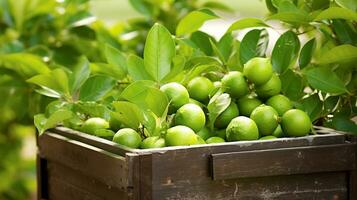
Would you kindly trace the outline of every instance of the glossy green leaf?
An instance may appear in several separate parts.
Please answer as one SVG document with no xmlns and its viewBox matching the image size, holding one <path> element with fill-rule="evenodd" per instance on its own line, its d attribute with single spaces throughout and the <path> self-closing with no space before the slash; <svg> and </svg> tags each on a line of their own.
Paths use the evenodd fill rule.
<svg viewBox="0 0 357 200">
<path fill-rule="evenodd" d="M 256 18 L 244 18 L 236 21 L 228 28 L 227 32 L 230 32 L 247 28 L 256 27 L 269 27 L 269 25 L 268 25 L 261 20 Z"/>
<path fill-rule="evenodd" d="M 243 37 L 243 38 L 240 44 L 240 60 L 242 64 L 244 64 L 252 58 L 257 57 L 261 57 L 265 56 L 265 54 L 268 44 L 269 40 L 269 36 L 267 31 L 264 29 L 255 29 L 250 31 Z"/>
<path fill-rule="evenodd" d="M 164 82 L 169 82 L 176 77 L 182 72 L 184 71 L 185 64 L 185 60 L 184 56 L 180 55 L 176 55 L 173 60 L 172 65 L 172 67 L 170 73 L 161 81 Z"/>
<path fill-rule="evenodd" d="M 332 19 L 332 26 L 333 30 L 335 33 L 338 40 L 343 44 L 353 44 L 357 43 L 357 34 L 356 30 L 354 30 L 350 24 L 345 20 L 338 19 L 334 19 L 333 21 Z"/>
<path fill-rule="evenodd" d="M 357 60 L 357 47 L 351 45 L 345 44 L 347 45 L 343 45 L 337 46 L 329 50 L 321 56 L 318 60 L 319 63 L 324 64 L 335 63 L 340 62 L 344 62 L 353 61 Z"/>
<path fill-rule="evenodd" d="M 194 45 L 193 48 L 197 48 L 203 52 L 206 54 L 204 55 L 212 55 L 213 51 L 213 49 L 210 43 L 210 40 L 214 40 L 214 38 L 206 33 L 199 31 L 195 31 L 197 32 L 192 33 L 190 39 L 190 41 L 192 41 Z"/>
<path fill-rule="evenodd" d="M 144 54 L 144 60 L 145 68 L 147 72 L 155 81 L 160 82 L 170 71 L 171 66 L 171 62 L 175 54 L 175 44 L 169 31 L 163 26 L 159 24 L 155 24 L 151 29 L 148 34 L 145 45 Z"/>
<path fill-rule="evenodd" d="M 117 66 L 109 64 L 103 63 L 90 63 L 90 69 L 93 75 L 102 75 L 109 76 L 117 80 L 120 80 L 126 77 L 126 72 L 121 68 Z M 128 67 L 128 72 L 129 70 L 129 65 Z"/>
<path fill-rule="evenodd" d="M 271 58 L 272 60 L 273 69 L 278 73 L 281 74 L 285 72 L 295 61 L 298 55 L 300 48 L 300 43 L 299 39 L 295 33 L 291 31 L 287 31 L 279 37 L 273 49 Z"/>
<path fill-rule="evenodd" d="M 144 0 L 129 0 L 130 3 L 134 9 L 148 17 L 152 17 L 155 13 L 154 11 L 154 7 L 151 4 Z"/>
<path fill-rule="evenodd" d="M 110 119 L 110 111 L 107 107 L 102 104 L 101 104 L 94 102 L 78 102 L 74 104 L 73 109 L 76 112 L 83 114 L 87 116 L 94 117 L 99 117 L 108 120 Z"/>
<path fill-rule="evenodd" d="M 131 76 L 133 80 L 153 80 L 153 79 L 147 72 L 145 68 L 144 61 L 143 59 L 135 55 L 129 55 L 128 60 L 128 72 L 130 76 Z"/>
<path fill-rule="evenodd" d="M 112 103 L 114 110 L 116 111 L 111 113 L 111 116 L 123 124 L 130 128 L 137 129 L 141 123 L 144 119 L 143 113 L 137 105 L 133 103 L 125 101 L 116 101 Z"/>
<path fill-rule="evenodd" d="M 48 118 L 46 118 L 44 114 L 40 114 L 35 116 L 34 119 L 34 123 L 36 127 L 38 130 L 39 134 L 42 134 L 47 130 L 55 127 L 60 123 L 72 117 L 73 115 L 73 113 L 71 111 L 62 109 L 55 112 Z"/>
<path fill-rule="evenodd" d="M 227 109 L 231 102 L 231 98 L 230 98 L 229 94 L 223 93 L 220 91 L 218 91 L 210 100 L 207 107 L 208 110 L 209 124 L 210 129 L 213 130 L 214 126 L 214 123 L 216 119 L 223 111 Z"/>
<path fill-rule="evenodd" d="M 301 103 L 304 111 L 307 112 L 307 113 L 312 121 L 314 121 L 320 118 L 321 116 L 323 105 L 322 101 L 320 99 L 318 94 L 314 94 L 310 96 L 301 100 Z"/>
<path fill-rule="evenodd" d="M 103 97 L 105 95 L 115 86 L 116 82 L 114 79 L 106 76 L 99 75 L 95 75 L 95 76 L 90 77 L 83 85 L 80 90 L 80 92 L 79 99 L 83 101 L 96 101 Z"/>
<path fill-rule="evenodd" d="M 210 11 L 208 13 L 207 10 L 199 10 L 197 11 L 193 11 L 191 12 L 181 19 L 181 20 L 178 24 L 176 30 L 176 35 L 181 36 L 179 35 L 189 34 L 198 30 L 206 21 L 218 18 L 219 17 Z"/>
<path fill-rule="evenodd" d="M 218 41 L 217 46 L 217 47 L 219 51 L 223 57 L 226 62 L 229 58 L 232 52 L 233 45 L 234 41 L 234 39 L 231 33 L 227 33 Z"/>
<path fill-rule="evenodd" d="M 214 53 L 215 53 L 215 54 L 219 59 L 222 63 L 226 63 L 226 60 L 222 53 L 219 49 L 216 42 L 214 40 L 210 39 L 209 38 L 210 43 Z"/>
<path fill-rule="evenodd" d="M 314 50 L 315 50 L 316 46 L 316 38 L 309 40 L 303 47 L 300 52 L 299 62 L 299 66 L 301 70 L 302 69 L 307 66 L 310 62 L 312 58 Z"/>
<path fill-rule="evenodd" d="M 80 88 L 89 77 L 90 73 L 91 73 L 88 60 L 85 58 L 81 58 L 80 62 L 77 65 L 74 69 L 72 74 L 70 75 L 69 80 L 71 91 L 72 93 Z"/>
<path fill-rule="evenodd" d="M 212 9 L 219 10 L 227 12 L 233 12 L 234 10 L 230 7 L 222 2 L 216 1 L 208 1 L 204 3 L 203 2 L 202 7 Z"/>
<path fill-rule="evenodd" d="M 331 7 L 327 9 L 322 11 L 314 20 L 314 21 L 318 21 L 326 19 L 343 19 L 357 21 L 357 14 L 356 12 L 349 9 L 338 7 Z"/>
<path fill-rule="evenodd" d="M 332 119 L 332 125 L 334 129 L 351 133 L 355 135 L 357 135 L 357 124 L 353 121 L 352 120 L 345 117 L 337 116 Z"/>
<path fill-rule="evenodd" d="M 126 55 L 122 52 L 115 48 L 109 45 L 106 45 L 105 51 L 105 55 L 108 63 L 114 66 L 120 67 L 121 71 L 127 72 L 127 64 Z"/>
<path fill-rule="evenodd" d="M 304 95 L 303 91 L 304 85 L 302 81 L 302 77 L 291 70 L 289 68 L 286 72 L 281 75 L 280 74 L 280 78 L 282 83 L 282 93 L 289 98 L 294 101 L 298 100 Z"/>
<path fill-rule="evenodd" d="M 336 0 L 336 3 L 340 5 L 340 6 L 345 8 L 348 9 L 352 10 L 356 12 L 357 12 L 357 1 L 355 0 Z"/>
<path fill-rule="evenodd" d="M 314 88 L 322 91 L 328 93 L 335 95 L 345 93 L 346 91 L 344 84 L 338 77 L 330 68 L 326 67 L 311 67 L 309 68 L 305 68 L 307 69 L 303 72 L 309 84 Z"/>
</svg>

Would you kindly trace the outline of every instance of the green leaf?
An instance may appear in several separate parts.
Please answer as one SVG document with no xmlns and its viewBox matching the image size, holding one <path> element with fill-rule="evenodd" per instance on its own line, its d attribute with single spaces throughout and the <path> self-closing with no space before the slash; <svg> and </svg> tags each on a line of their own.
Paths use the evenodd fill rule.
<svg viewBox="0 0 357 200">
<path fill-rule="evenodd" d="M 231 33 L 227 33 L 218 41 L 217 46 L 219 51 L 226 61 L 228 60 L 232 52 L 233 45 L 234 41 L 234 39 Z"/>
<path fill-rule="evenodd" d="M 148 137 L 155 136 L 160 136 L 160 120 L 154 113 L 150 111 L 146 111 L 145 113 L 144 111 L 144 116 L 143 125 L 148 133 L 146 136 Z"/>
<path fill-rule="evenodd" d="M 109 76 L 117 80 L 120 80 L 126 77 L 126 72 L 122 69 L 120 67 L 109 64 L 103 63 L 90 63 L 90 69 L 92 73 L 93 74 Z M 128 70 L 129 72 L 129 67 Z"/>
<path fill-rule="evenodd" d="M 291 31 L 287 31 L 279 37 L 279 38 L 275 44 L 275 45 L 272 52 L 272 64 L 275 71 L 280 74 L 284 73 L 292 64 L 294 64 L 296 58 L 297 58 L 300 47 L 300 43 L 299 39 L 295 33 Z"/>
<path fill-rule="evenodd" d="M 334 129 L 347 132 L 352 133 L 356 135 L 357 133 L 357 124 L 353 121 L 352 120 L 345 117 L 337 116 L 339 117 L 334 117 L 332 120 L 332 125 Z"/>
<path fill-rule="evenodd" d="M 227 12 L 233 12 L 234 10 L 230 7 L 229 6 L 224 4 L 225 3 L 214 1 L 207 1 L 209 2 L 205 2 L 201 7 L 203 7 L 213 9 L 219 10 Z"/>
<path fill-rule="evenodd" d="M 213 50 L 211 44 L 210 45 L 210 40 L 214 40 L 214 38 L 206 33 L 199 31 L 195 31 L 197 32 L 192 33 L 190 39 L 194 44 L 193 48 L 198 48 L 206 55 L 212 55 Z"/>
<path fill-rule="evenodd" d="M 183 79 L 181 82 L 184 86 L 185 85 L 192 79 L 195 77 L 200 75 L 205 72 L 211 72 L 209 71 L 219 70 L 219 67 L 216 65 L 209 64 L 205 64 L 203 65 L 198 65 L 190 69 L 185 75 L 184 81 Z"/>
<path fill-rule="evenodd" d="M 35 116 L 34 119 L 34 123 L 36 127 L 38 130 L 39 134 L 43 134 L 48 129 L 56 127 L 57 125 L 65 120 L 70 119 L 73 115 L 73 113 L 71 111 L 62 109 L 55 112 L 48 118 L 45 117 L 45 115 L 41 114 Z"/>
<path fill-rule="evenodd" d="M 310 62 L 313 55 L 313 53 L 316 47 L 316 39 L 314 38 L 310 40 L 303 46 L 303 47 L 300 52 L 299 63 L 300 69 L 302 69 L 307 66 Z"/>
<path fill-rule="evenodd" d="M 309 84 L 314 88 L 322 91 L 328 93 L 336 95 L 341 94 L 346 92 L 346 88 L 345 88 L 344 84 L 338 77 L 330 68 L 326 67 L 308 67 L 310 68 L 306 68 L 303 72 Z"/>
<path fill-rule="evenodd" d="M 136 81 L 139 80 L 153 80 L 153 79 L 146 71 L 143 59 L 135 55 L 129 55 L 128 60 L 128 72 L 132 79 Z"/>
<path fill-rule="evenodd" d="M 227 32 L 230 32 L 247 28 L 256 27 L 269 27 L 269 25 L 265 24 L 262 20 L 255 18 L 242 18 L 244 19 L 239 19 L 239 20 L 234 22 L 228 29 Z"/>
<path fill-rule="evenodd" d="M 244 64 L 252 58 L 257 57 L 263 57 L 265 54 L 268 45 L 269 39 L 269 37 L 268 32 L 264 29 L 256 29 L 249 31 L 243 38 L 240 45 L 240 60 L 242 64 Z"/>
<path fill-rule="evenodd" d="M 112 103 L 112 104 L 115 110 L 116 111 L 111 113 L 111 116 L 123 124 L 130 128 L 137 129 L 144 119 L 143 113 L 137 105 L 133 103 L 124 101 L 116 101 Z"/>
<path fill-rule="evenodd" d="M 171 62 L 175 54 L 175 45 L 174 41 L 171 36 L 170 32 L 163 26 L 159 24 L 155 24 L 151 29 L 148 34 L 145 45 L 144 54 L 144 62 L 146 71 L 148 72 L 155 81 L 160 82 L 170 71 Z"/>
<path fill-rule="evenodd" d="M 62 94 L 69 95 L 69 81 L 66 72 L 62 69 L 59 68 L 54 70 L 47 74 L 41 74 L 33 77 L 27 80 L 27 82 L 35 84 L 45 89 L 50 89 L 58 93 Z"/>
<path fill-rule="evenodd" d="M 155 15 L 154 8 L 154 7 L 146 1 L 144 0 L 129 0 L 129 1 L 133 8 L 139 12 L 140 13 L 148 17 L 153 17 L 154 13 Z"/>
<path fill-rule="evenodd" d="M 155 113 L 155 115 L 160 116 L 163 114 L 169 102 L 168 101 L 166 94 L 164 93 L 156 87 L 155 88 L 155 83 L 151 81 L 136 81 L 128 86 L 121 94 L 121 98 L 122 98 L 136 104 L 137 105 L 141 108 L 145 110 L 149 110 Z"/>
<path fill-rule="evenodd" d="M 213 39 L 209 39 L 210 43 L 214 53 L 215 53 L 215 54 L 219 59 L 222 63 L 226 63 L 226 59 L 225 58 L 222 54 L 218 48 L 216 43 Z"/>
<path fill-rule="evenodd" d="M 14 71 L 25 78 L 30 78 L 28 77 L 34 76 L 38 74 L 43 74 L 48 73 L 51 71 L 50 70 L 46 64 L 42 61 L 40 57 L 31 54 L 23 53 L 16 53 L 12 54 L 6 54 L 0 55 L 0 68 L 5 68 Z"/>
<path fill-rule="evenodd" d="M 307 113 L 312 121 L 314 121 L 320 118 L 321 116 L 323 105 L 322 101 L 320 99 L 318 94 L 314 94 L 310 96 L 301 100 L 301 104 L 303 108 L 304 111 L 307 112 Z"/>
<path fill-rule="evenodd" d="M 191 12 L 181 19 L 181 20 L 178 24 L 176 30 L 176 35 L 178 36 L 186 34 L 189 34 L 198 30 L 206 21 L 218 18 L 218 16 L 211 12 L 207 12 L 207 10 L 200 10 L 196 11 L 193 11 Z"/>
<path fill-rule="evenodd" d="M 342 45 L 334 47 L 321 56 L 318 60 L 319 63 L 324 64 L 335 63 L 342 62 L 346 62 L 353 61 L 357 60 L 357 47 L 347 44 L 343 45 Z"/>
<path fill-rule="evenodd" d="M 83 114 L 87 116 L 94 117 L 99 117 L 108 120 L 110 119 L 110 110 L 105 106 L 101 104 L 94 102 L 78 102 L 76 103 L 75 103 L 73 108 L 74 112 L 77 112 Z"/>
<path fill-rule="evenodd" d="M 83 85 L 80 90 L 80 92 L 79 99 L 83 101 L 96 101 L 98 100 L 105 95 L 115 86 L 116 82 L 115 80 L 109 77 L 100 75 L 96 75 L 91 77 L 90 77 Z"/>
<path fill-rule="evenodd" d="M 351 24 L 350 24 L 345 20 L 338 19 L 334 19 L 333 21 L 332 19 L 332 26 L 333 30 L 335 33 L 338 40 L 343 44 L 352 44 L 357 43 L 357 32 L 354 30 L 352 28 Z"/>
<path fill-rule="evenodd" d="M 311 18 L 307 12 L 301 9 L 297 8 L 295 4 L 291 1 L 284 0 L 282 1 L 273 1 L 273 5 L 274 3 L 276 5 L 278 9 L 278 13 L 267 17 L 267 20 L 280 20 L 289 23 L 291 23 L 306 24 L 310 22 Z"/>
<path fill-rule="evenodd" d="M 356 12 L 349 9 L 338 7 L 331 7 L 327 9 L 322 11 L 314 20 L 315 21 L 320 21 L 326 19 L 343 19 L 357 21 L 357 14 Z"/>
<path fill-rule="evenodd" d="M 185 65 L 185 60 L 184 56 L 180 55 L 176 55 L 173 60 L 173 65 L 170 72 L 162 81 L 165 82 L 169 82 L 176 77 L 182 72 L 183 72 Z"/>
<path fill-rule="evenodd" d="M 108 63 L 114 66 L 120 67 L 121 71 L 127 72 L 127 64 L 126 55 L 120 51 L 113 47 L 109 45 L 106 45 L 105 50 L 105 55 Z"/>
<path fill-rule="evenodd" d="M 210 100 L 210 101 L 207 107 L 208 108 L 209 126 L 212 131 L 214 127 L 214 123 L 216 119 L 223 111 L 227 109 L 231 102 L 231 99 L 228 93 L 223 93 L 220 91 L 218 91 Z"/>
<path fill-rule="evenodd" d="M 72 93 L 78 90 L 84 83 L 89 77 L 89 76 L 91 72 L 89 67 L 89 63 L 87 59 L 83 57 L 83 58 L 80 59 L 80 61 L 74 69 L 72 74 L 70 75 L 69 80 L 71 90 L 71 94 Z"/>
<path fill-rule="evenodd" d="M 353 11 L 357 12 L 357 1 L 353 0 L 336 0 L 336 3 L 340 5 L 340 6 L 344 8 L 353 10 Z"/>
<path fill-rule="evenodd" d="M 291 70 L 289 68 L 286 72 L 281 75 L 280 74 L 280 78 L 282 83 L 282 93 L 289 98 L 294 101 L 298 100 L 304 95 L 303 91 L 304 85 L 302 81 L 302 77 L 297 74 Z"/>
<path fill-rule="evenodd" d="M 323 109 L 324 115 L 327 115 L 333 112 L 337 109 L 337 105 L 339 104 L 340 96 L 329 96 L 328 98 L 324 100 L 323 105 L 324 108 Z"/>
</svg>

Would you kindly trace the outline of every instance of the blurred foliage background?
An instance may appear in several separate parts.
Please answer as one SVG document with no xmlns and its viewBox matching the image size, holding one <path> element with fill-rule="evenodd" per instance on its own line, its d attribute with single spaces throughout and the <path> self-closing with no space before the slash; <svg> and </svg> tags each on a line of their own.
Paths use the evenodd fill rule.
<svg viewBox="0 0 357 200">
<path fill-rule="evenodd" d="M 190 1 L 176 0 L 174 4 L 167 4 L 168 0 L 153 1 L 145 7 L 141 7 L 134 1 L 117 0 L 0 0 L 0 130 L 0 200 L 36 199 L 36 173 L 35 169 L 36 159 L 36 132 L 32 124 L 34 114 L 41 112 L 50 100 L 48 97 L 44 97 L 35 92 L 35 88 L 25 81 L 30 77 L 37 74 L 45 73 L 54 68 L 72 69 L 83 54 L 92 62 L 102 62 L 104 58 L 103 53 L 104 44 L 108 43 L 112 46 L 127 52 L 133 51 L 138 54 L 142 54 L 143 42 L 146 36 L 147 31 L 155 21 L 160 21 L 173 32 L 179 19 L 190 11 L 204 6 L 223 11 L 229 11 L 229 18 L 236 18 L 244 16 L 263 17 L 267 12 L 264 3 L 258 0 L 245 1 L 241 0 L 234 0 L 212 1 L 217 3 L 211 3 L 195 0 Z"/>
</svg>

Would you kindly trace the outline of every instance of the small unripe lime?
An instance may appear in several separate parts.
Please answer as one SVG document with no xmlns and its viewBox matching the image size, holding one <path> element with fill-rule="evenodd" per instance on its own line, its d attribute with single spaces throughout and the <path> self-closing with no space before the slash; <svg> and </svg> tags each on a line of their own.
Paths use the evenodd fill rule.
<svg viewBox="0 0 357 200">
<path fill-rule="evenodd" d="M 208 78 L 204 77 L 197 77 L 188 82 L 187 89 L 189 93 L 190 97 L 196 100 L 201 102 L 205 102 L 208 100 L 209 96 L 214 88 L 214 86 L 213 84 Z"/>
<path fill-rule="evenodd" d="M 139 148 L 142 140 L 140 135 L 134 130 L 130 128 L 123 128 L 125 129 L 121 129 L 114 135 L 113 140 L 115 142 L 122 145 L 132 148 Z"/>
<path fill-rule="evenodd" d="M 170 101 L 170 109 L 172 113 L 185 104 L 187 104 L 189 101 L 189 94 L 186 88 L 182 85 L 178 83 L 174 82 L 170 83 L 168 83 L 162 86 L 161 86 L 160 90 L 164 92 L 167 96 Z"/>
<path fill-rule="evenodd" d="M 232 71 L 225 75 L 222 80 L 222 87 L 224 88 L 225 92 L 229 94 L 232 98 L 239 98 L 247 94 L 248 94 L 248 85 L 242 73 L 237 71 Z"/>
<path fill-rule="evenodd" d="M 180 108 L 178 110 L 175 116 L 175 124 L 178 125 L 183 125 L 188 127 L 192 129 L 196 132 L 200 131 L 204 126 L 206 121 L 204 112 L 203 111 L 200 107 L 194 104 L 188 103 L 190 104 L 186 104 Z"/>
<path fill-rule="evenodd" d="M 259 137 L 259 133 L 258 128 L 255 122 L 251 119 L 247 117 L 241 116 L 234 118 L 229 124 L 226 130 L 226 136 L 228 141 L 232 141 L 249 140 L 257 140 Z"/>
<path fill-rule="evenodd" d="M 279 94 L 281 90 L 281 82 L 278 76 L 274 73 L 273 74 L 269 81 L 262 85 L 256 87 L 256 91 L 255 91 L 259 97 L 265 99 L 275 95 Z"/>
<path fill-rule="evenodd" d="M 265 83 L 270 79 L 273 74 L 273 69 L 269 59 L 267 58 L 256 57 L 251 59 L 244 65 L 243 73 L 247 78 L 247 79 L 253 83 L 257 86 L 259 85 L 263 85 Z"/>
<path fill-rule="evenodd" d="M 193 145 L 198 143 L 198 139 L 196 134 L 195 134 L 193 130 L 188 127 L 179 125 L 168 129 L 165 137 L 166 145 L 171 146 L 176 146 Z"/>
<path fill-rule="evenodd" d="M 226 141 L 220 137 L 211 137 L 207 139 L 206 142 L 207 144 L 218 143 L 222 143 Z"/>
<path fill-rule="evenodd" d="M 233 102 L 231 102 L 231 104 L 219 115 L 215 121 L 214 126 L 220 129 L 226 128 L 228 124 L 229 124 L 231 120 L 239 115 L 239 113 L 237 105 Z"/>
<path fill-rule="evenodd" d="M 155 148 L 159 148 L 164 147 L 166 146 L 165 141 L 165 139 L 163 138 L 161 138 L 157 136 L 151 136 L 153 137 L 149 137 L 143 140 L 140 147 L 143 149 Z"/>
<path fill-rule="evenodd" d="M 82 125 L 81 130 L 82 131 L 86 133 L 94 135 L 95 131 L 98 129 L 108 129 L 109 127 L 109 123 L 104 119 L 96 117 L 92 118 L 90 118 L 85 121 Z"/>
<path fill-rule="evenodd" d="M 237 102 L 240 115 L 246 116 L 249 117 L 252 111 L 257 107 L 263 103 L 258 99 L 252 96 L 245 96 L 241 98 L 240 98 Z"/>
<path fill-rule="evenodd" d="M 290 136 L 294 137 L 305 136 L 309 134 L 311 129 L 312 125 L 311 121 L 309 117 L 304 111 L 296 109 L 292 109 L 285 112 L 286 113 L 282 116 L 282 120 L 281 125 L 284 133 Z"/>
<path fill-rule="evenodd" d="M 287 111 L 293 108 L 292 102 L 285 96 L 280 94 L 278 95 L 273 96 L 267 100 L 266 104 L 272 107 L 278 112 L 279 116 L 281 116 Z"/>
<path fill-rule="evenodd" d="M 270 106 L 262 105 L 253 110 L 250 117 L 253 121 L 254 120 L 258 127 L 259 133 L 262 135 L 271 135 L 277 127 L 278 125 L 278 113 Z"/>
</svg>

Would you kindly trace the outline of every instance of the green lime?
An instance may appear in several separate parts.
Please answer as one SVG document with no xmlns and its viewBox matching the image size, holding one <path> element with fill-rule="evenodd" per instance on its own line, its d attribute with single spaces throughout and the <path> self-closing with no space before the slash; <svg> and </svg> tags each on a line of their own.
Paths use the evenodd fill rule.
<svg viewBox="0 0 357 200">
<path fill-rule="evenodd" d="M 100 129 L 108 129 L 110 127 L 108 122 L 104 119 L 96 117 L 92 118 L 90 118 L 85 121 L 82 125 L 81 130 L 83 132 L 94 135 L 95 131 L 95 130 Z"/>
<path fill-rule="evenodd" d="M 112 130 L 104 129 L 97 129 L 96 131 L 95 129 L 94 135 L 100 137 L 111 141 L 113 138 L 115 134 Z"/>
<path fill-rule="evenodd" d="M 195 144 L 206 144 L 205 140 L 198 135 L 197 136 L 197 143 Z"/>
<path fill-rule="evenodd" d="M 265 84 L 272 77 L 273 73 L 273 69 L 269 59 L 267 58 L 256 57 L 251 59 L 244 65 L 243 73 L 247 78 L 250 81 L 256 85 L 256 86 Z"/>
<path fill-rule="evenodd" d="M 272 107 L 278 112 L 279 116 L 281 116 L 287 111 L 293 108 L 292 101 L 291 103 L 290 99 L 283 95 L 279 94 L 274 96 L 273 96 L 268 99 L 266 103 L 268 105 Z"/>
<path fill-rule="evenodd" d="M 229 94 L 232 98 L 239 98 L 249 93 L 248 85 L 242 73 L 237 71 L 232 71 L 225 75 L 222 80 L 222 86 L 225 90 L 225 92 Z"/>
<path fill-rule="evenodd" d="M 184 104 L 181 108 L 179 108 L 175 116 L 175 125 L 182 125 L 186 126 L 190 128 L 196 132 L 200 131 L 204 126 L 206 121 L 204 112 L 203 111 L 200 107 L 194 104 Z"/>
<path fill-rule="evenodd" d="M 253 120 L 254 120 L 258 127 L 259 133 L 262 135 L 269 135 L 273 134 L 274 130 L 277 128 L 278 124 L 278 113 L 270 106 L 265 105 L 261 105 L 252 111 L 250 118 Z"/>
<path fill-rule="evenodd" d="M 241 115 L 249 117 L 253 110 L 257 107 L 263 103 L 258 99 L 252 96 L 248 95 L 241 98 L 237 101 L 238 107 L 240 114 Z"/>
<path fill-rule="evenodd" d="M 279 94 L 281 90 L 281 82 L 279 77 L 274 72 L 273 74 L 269 81 L 262 85 L 256 87 L 256 91 L 255 91 L 257 95 L 261 98 L 265 99 L 275 95 Z"/>
<path fill-rule="evenodd" d="M 304 111 L 296 109 L 292 109 L 285 112 L 286 113 L 282 116 L 282 120 L 281 125 L 284 133 L 288 135 L 289 136 L 294 137 L 305 136 L 309 134 L 312 127 L 312 125 L 311 121 L 309 117 Z"/>
<path fill-rule="evenodd" d="M 153 136 L 151 137 L 145 138 L 142 142 L 140 148 L 144 149 L 157 148 L 165 147 L 166 145 L 165 143 L 165 139 L 163 138 L 161 138 L 157 136 Z"/>
<path fill-rule="evenodd" d="M 142 139 L 140 135 L 134 130 L 130 128 L 124 128 L 122 129 L 121 129 L 114 135 L 113 140 L 115 142 L 122 145 L 132 148 L 139 148 L 141 144 Z"/>
<path fill-rule="evenodd" d="M 184 126 L 179 125 L 168 129 L 166 135 L 165 139 L 167 147 L 168 146 L 176 146 L 193 145 L 198 143 L 198 139 L 197 136 L 191 128 Z"/>
<path fill-rule="evenodd" d="M 170 113 L 174 112 L 179 108 L 185 104 L 187 104 L 189 101 L 189 94 L 186 88 L 182 85 L 178 83 L 174 82 L 170 83 L 168 83 L 162 86 L 161 86 L 160 90 L 164 92 L 167 96 L 170 101 L 170 108 L 169 108 L 171 112 Z"/>
<path fill-rule="evenodd" d="M 195 134 L 199 135 L 203 140 L 209 139 L 208 138 L 213 136 L 214 135 L 207 127 L 203 127 L 203 128 Z"/>
<path fill-rule="evenodd" d="M 257 140 L 259 137 L 259 133 L 258 128 L 255 122 L 251 119 L 247 117 L 243 116 L 239 116 L 239 117 L 234 118 L 229 124 L 226 130 L 226 136 L 228 141 L 232 141 L 249 140 Z"/>
<path fill-rule="evenodd" d="M 283 132 L 280 123 L 274 131 L 272 135 L 273 136 L 277 137 L 278 138 L 284 137 L 284 133 Z"/>
<path fill-rule="evenodd" d="M 206 142 L 207 144 L 218 143 L 222 143 L 226 141 L 220 137 L 211 137 L 207 139 Z"/>
<path fill-rule="evenodd" d="M 239 113 L 237 105 L 233 102 L 231 102 L 231 104 L 219 115 L 215 121 L 214 126 L 220 129 L 226 128 L 228 124 L 229 124 L 231 120 L 239 115 Z"/>
<path fill-rule="evenodd" d="M 277 137 L 270 135 L 266 136 L 264 136 L 258 139 L 261 140 L 266 140 L 277 139 Z"/>
<path fill-rule="evenodd" d="M 202 102 L 206 102 L 209 98 L 209 96 L 214 89 L 214 85 L 213 84 L 208 78 L 204 77 L 197 77 L 188 82 L 187 89 L 189 93 L 190 97 L 198 101 Z"/>
</svg>

